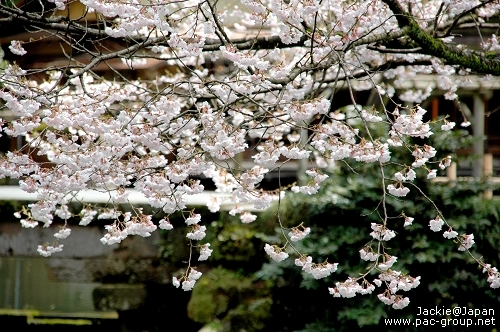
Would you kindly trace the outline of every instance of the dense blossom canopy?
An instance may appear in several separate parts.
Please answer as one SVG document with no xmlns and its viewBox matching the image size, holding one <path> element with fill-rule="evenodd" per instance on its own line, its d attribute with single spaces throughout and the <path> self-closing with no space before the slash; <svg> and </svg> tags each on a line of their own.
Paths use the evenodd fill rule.
<svg viewBox="0 0 500 332">
<path fill-rule="evenodd" d="M 9 152 L 0 159 L 0 177 L 18 179 L 22 190 L 38 194 L 38 201 L 16 214 L 24 227 L 50 226 L 56 216 L 64 221 L 76 215 L 68 206 L 77 199 L 74 193 L 85 190 L 107 192 L 110 200 L 106 208 L 85 205 L 78 214 L 82 227 L 97 219 L 110 220 L 101 243 L 112 245 L 131 235 L 148 236 L 159 227 L 167 231 L 173 228 L 167 216 L 178 211 L 184 211 L 187 241 L 200 253 L 199 260 L 206 260 L 211 255 L 210 243 L 200 243 L 210 229 L 196 212 L 186 208 L 186 197 L 204 192 L 200 179 L 212 179 L 218 193 L 206 205 L 214 213 L 225 200 L 236 204 L 230 212 L 246 224 L 256 219 L 244 206 L 261 211 L 282 198 L 288 190 L 314 195 L 337 162 L 379 164 L 381 204 L 377 207 L 381 222 L 366 228 L 368 245 L 360 250 L 361 258 L 369 263 L 367 272 L 338 283 L 329 290 L 334 297 L 347 297 L 379 291 L 378 299 L 399 310 L 410 303 L 401 293 L 418 286 L 420 279 L 392 269 L 397 260 L 386 243 L 398 235 L 390 228 L 395 219 L 409 227 L 419 216 L 388 216 L 384 206 L 392 195 L 403 199 L 415 187 L 414 179 L 434 179 L 438 170 L 450 166 L 451 157 L 436 158 L 436 149 L 424 143 L 435 131 L 453 130 L 455 123 L 447 120 L 428 121 L 427 110 L 418 105 L 433 93 L 441 93 L 448 99 L 458 99 L 459 88 L 500 75 L 500 62 L 495 55 L 500 48 L 498 39 L 489 29 L 496 26 L 500 3 L 492 0 L 244 0 L 240 1 L 186 0 L 182 1 L 162 0 L 50 0 L 46 2 L 1 2 L 0 21 L 25 26 L 33 38 L 11 41 L 6 58 L 20 59 L 29 55 L 30 45 L 48 37 L 57 40 L 64 54 L 63 60 L 44 68 L 23 68 L 10 60 L 0 72 L 0 101 L 14 116 L 2 120 L 2 135 L 25 137 L 27 143 L 19 150 Z M 316 278 L 328 277 L 337 270 L 337 263 L 315 263 L 307 253 L 295 252 L 292 241 L 299 241 L 315 230 L 299 225 L 283 232 L 285 247 L 266 243 L 264 250 L 277 262 L 296 255 L 295 264 Z M 293 160 L 304 166 L 306 182 L 264 190 L 260 184 L 268 173 L 277 171 Z M 441 232 L 456 249 L 469 252 L 474 242 L 472 234 L 457 233 L 431 201 L 437 217 L 429 222 L 429 231 Z M 150 206 L 166 215 L 159 223 L 139 208 L 123 213 L 121 206 L 128 203 L 129 187 L 147 197 Z M 45 257 L 62 250 L 64 241 L 72 241 L 68 225 L 55 233 L 55 243 L 40 244 L 38 251 Z M 201 274 L 189 262 L 184 275 L 173 279 L 173 284 L 190 291 Z M 470 47 L 456 37 L 467 29 L 482 31 L 480 44 Z M 497 269 L 475 258 L 487 274 L 491 287 L 499 288 L 500 278 Z M 356 91 L 373 90 L 375 107 L 358 104 Z M 407 89 L 405 84 L 426 74 L 434 77 L 426 87 Z M 395 148 L 414 158 L 410 165 L 398 164 L 391 155 Z M 346 91 L 350 106 L 339 108 L 336 96 Z M 471 125 L 464 114 L 462 127 Z M 367 280 L 374 271 L 378 273 L 374 280 Z M 113 75 L 101 75 L 103 68 Z"/>
</svg>

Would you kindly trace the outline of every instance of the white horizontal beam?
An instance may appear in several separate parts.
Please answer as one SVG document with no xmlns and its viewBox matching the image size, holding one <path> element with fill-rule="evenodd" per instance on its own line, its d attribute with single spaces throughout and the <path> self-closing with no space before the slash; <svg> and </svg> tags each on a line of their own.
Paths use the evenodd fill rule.
<svg viewBox="0 0 500 332">
<path fill-rule="evenodd" d="M 214 191 L 206 191 L 202 193 L 194 195 L 186 195 L 184 196 L 187 201 L 186 206 L 206 206 L 212 197 L 218 197 L 221 203 L 220 205 L 222 210 L 229 210 L 235 207 L 235 203 L 230 200 L 230 195 L 216 192 Z M 37 193 L 28 193 L 24 191 L 18 186 L 0 186 L 0 201 L 10 200 L 17 201 L 38 201 Z M 78 192 L 75 196 L 77 201 L 85 203 L 105 204 L 110 202 L 110 195 L 106 192 L 102 192 L 95 190 L 86 190 Z M 140 205 L 148 205 L 148 199 L 141 193 L 133 189 L 125 189 L 128 194 L 128 200 L 131 204 Z M 247 211 L 257 211 L 253 206 L 253 204 L 238 204 L 238 207 L 240 207 Z"/>
</svg>

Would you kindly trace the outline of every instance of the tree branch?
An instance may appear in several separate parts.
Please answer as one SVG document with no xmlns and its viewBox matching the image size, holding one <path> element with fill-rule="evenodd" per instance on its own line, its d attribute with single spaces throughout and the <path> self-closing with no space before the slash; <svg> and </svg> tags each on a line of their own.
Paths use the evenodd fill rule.
<svg viewBox="0 0 500 332">
<path fill-rule="evenodd" d="M 446 63 L 450 65 L 456 65 L 470 69 L 474 72 L 480 74 L 488 74 L 500 76 L 500 61 L 486 58 L 482 53 L 473 52 L 466 50 L 461 50 L 456 47 L 445 44 L 442 40 L 435 38 L 430 34 L 421 29 L 412 16 L 403 9 L 397 0 L 383 0 L 389 7 L 394 14 L 398 22 L 399 28 L 407 28 L 407 35 L 415 41 L 422 49 L 422 53 L 440 58 Z"/>
<path fill-rule="evenodd" d="M 273 36 L 254 38 L 245 38 L 229 40 L 232 45 L 238 48 L 238 50 L 246 50 L 250 49 L 255 50 L 264 49 L 285 48 L 289 48 L 303 46 L 303 43 L 309 38 L 304 34 L 297 43 L 290 44 L 286 44 L 282 42 L 280 36 Z M 223 44 L 217 39 L 207 39 L 203 48 L 203 51 L 218 51 Z"/>
</svg>

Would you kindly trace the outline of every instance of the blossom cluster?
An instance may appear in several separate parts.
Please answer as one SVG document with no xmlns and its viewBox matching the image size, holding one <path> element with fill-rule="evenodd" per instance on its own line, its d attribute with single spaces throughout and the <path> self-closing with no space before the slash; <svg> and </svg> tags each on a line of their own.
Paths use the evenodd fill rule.
<svg viewBox="0 0 500 332">
<path fill-rule="evenodd" d="M 379 278 L 374 280 L 375 284 L 380 287 L 384 282 L 387 286 L 387 290 L 383 293 L 378 295 L 378 297 L 383 303 L 387 305 L 391 305 L 395 309 L 401 309 L 405 307 L 409 304 L 409 298 L 401 296 L 396 294 L 399 290 L 408 291 L 419 286 L 421 277 L 419 276 L 415 278 L 401 274 L 401 272 L 397 271 L 389 270 L 391 271 L 380 273 Z"/>
<path fill-rule="evenodd" d="M 483 273 L 486 272 L 488 273 L 488 277 L 487 281 L 490 283 L 490 287 L 493 288 L 500 288 L 500 274 L 497 269 L 496 267 L 492 267 L 490 264 L 486 264 L 483 269 Z"/>
<path fill-rule="evenodd" d="M 55 253 L 60 252 L 63 250 L 63 244 L 58 244 L 60 245 L 39 245 L 37 249 L 38 253 L 42 256 L 44 257 L 48 257 Z"/>
<path fill-rule="evenodd" d="M 382 241 L 388 241 L 396 236 L 395 232 L 387 228 L 383 225 L 374 223 L 371 223 L 371 227 L 373 231 L 370 234 L 374 239 Z"/>
<path fill-rule="evenodd" d="M 210 243 L 209 243 L 202 245 L 200 251 L 200 255 L 198 259 L 199 261 L 203 261 L 208 259 L 211 255 L 213 251 L 213 250 L 208 247 L 210 247 Z"/>
<path fill-rule="evenodd" d="M 329 289 L 329 293 L 335 297 L 351 298 L 357 295 L 357 293 L 361 295 L 371 294 L 374 291 L 375 287 L 374 285 L 364 280 L 360 286 L 359 282 L 355 279 L 349 278 L 344 282 L 337 282 L 335 287 Z"/>
<path fill-rule="evenodd" d="M 281 248 L 276 246 L 272 246 L 266 243 L 264 247 L 265 252 L 275 261 L 278 262 L 285 260 L 289 255 Z"/>
<path fill-rule="evenodd" d="M 183 276 L 180 281 L 178 278 L 174 277 L 172 279 L 172 283 L 175 287 L 179 287 L 181 285 L 181 281 L 183 278 L 182 285 L 182 289 L 185 291 L 189 291 L 193 289 L 196 282 L 202 275 L 202 273 L 193 268 L 190 268 L 189 273 L 187 276 Z"/>
<path fill-rule="evenodd" d="M 315 279 L 319 279 L 327 277 L 332 273 L 336 271 L 339 263 L 332 264 L 327 262 L 318 264 L 312 262 L 312 257 L 308 256 L 303 256 L 295 260 L 295 265 L 301 267 L 303 271 L 307 273 L 312 275 Z"/>
<path fill-rule="evenodd" d="M 296 227 L 292 228 L 288 235 L 291 241 L 299 241 L 303 239 L 310 233 L 311 229 L 308 227 L 304 227 L 301 225 L 300 227 Z"/>
</svg>

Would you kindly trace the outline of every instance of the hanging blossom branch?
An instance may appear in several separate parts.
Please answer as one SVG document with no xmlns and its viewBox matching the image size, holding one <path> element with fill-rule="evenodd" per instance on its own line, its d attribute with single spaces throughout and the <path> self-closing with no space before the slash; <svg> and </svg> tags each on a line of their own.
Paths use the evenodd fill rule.
<svg viewBox="0 0 500 332">
<path fill-rule="evenodd" d="M 3 135 L 26 138 L 26 146 L 0 157 L 0 177 L 18 179 L 21 189 L 38 195 L 38 201 L 15 213 L 24 228 L 51 227 L 56 218 L 66 221 L 51 243 L 41 244 L 37 250 L 45 257 L 59 252 L 72 235 L 67 220 L 76 216 L 83 227 L 97 220 L 108 220 L 101 242 L 108 245 L 119 243 L 130 235 L 149 236 L 158 228 L 168 231 L 176 227 L 184 227 L 190 252 L 185 273 L 173 277 L 172 284 L 190 291 L 201 276 L 193 262 L 197 250 L 200 262 L 210 258 L 210 243 L 203 242 L 211 227 L 204 225 L 200 214 L 188 209 L 186 197 L 204 192 L 201 179 L 212 179 L 217 191 L 207 204 L 210 211 L 217 212 L 225 199 L 236 206 L 229 212 L 245 223 L 255 222 L 257 216 L 241 207 L 250 205 L 259 211 L 279 202 L 288 192 L 316 195 L 332 168 L 341 161 L 349 165 L 372 162 L 379 166 L 381 201 L 374 209 L 381 221 L 370 225 L 367 244 L 360 250 L 360 258 L 368 263 L 366 272 L 335 284 L 329 291 L 335 298 L 369 294 L 381 287 L 377 298 L 398 310 L 410 302 L 401 292 L 416 288 L 421 280 L 396 270 L 397 259 L 388 243 L 395 235 L 392 220 L 403 220 L 406 228 L 419 218 L 405 215 L 389 216 L 387 208 L 393 197 L 404 199 L 413 188 L 426 197 L 413 183 L 418 176 L 429 180 L 452 163 L 450 157 L 441 158 L 427 140 L 436 130 L 453 130 L 455 122 L 426 122 L 426 110 L 418 105 L 432 93 L 432 85 L 424 90 L 401 90 L 401 83 L 421 74 L 434 74 L 437 88 L 449 99 L 458 99 L 457 88 L 464 85 L 469 72 L 498 75 L 498 63 L 479 52 L 466 51 L 464 46 L 452 46 L 449 39 L 433 37 L 432 32 L 448 29 L 467 12 L 486 20 L 499 13 L 500 5 L 490 1 L 469 6 L 463 1 L 452 1 L 455 5 L 444 7 L 435 1 L 412 1 L 413 12 L 405 12 L 401 3 L 389 0 L 334 4 L 327 1 L 306 1 L 242 0 L 239 9 L 230 8 L 222 14 L 216 3 L 196 0 L 143 4 L 133 1 L 81 0 L 87 14 L 95 14 L 99 21 L 76 21 L 57 14 L 71 2 L 54 0 L 51 10 L 26 12 L 21 8 L 0 5 L 0 14 L 12 22 L 22 22 L 38 32 L 60 36 L 72 52 L 67 52 L 65 66 L 34 70 L 10 63 L 0 71 L 0 99 L 13 116 L 11 120 L 1 119 Z M 279 222 L 284 245 L 267 243 L 263 248 L 272 260 L 280 261 L 296 255 L 295 264 L 316 279 L 330 277 L 340 263 L 318 262 L 293 246 L 315 230 L 303 224 L 287 229 Z M 430 231 L 443 232 L 443 236 L 456 242 L 457 249 L 468 253 L 483 267 L 492 288 L 500 287 L 498 270 L 472 255 L 473 234 L 459 233 L 446 220 L 434 202 L 428 201 L 437 214 L 429 223 Z M 305 183 L 264 191 L 261 184 L 266 175 L 292 161 L 306 161 Z M 84 205 L 81 211 L 72 211 L 70 204 L 78 201 L 76 193 L 90 189 L 108 194 L 110 203 L 105 206 Z M 27 45 L 35 40 L 11 40 L 8 56 L 17 60 L 30 56 Z M 354 90 L 375 90 L 381 106 L 359 106 Z M 154 211 L 149 215 L 128 200 L 130 187 L 144 196 Z M 149 70 L 152 60 L 155 66 L 166 65 L 148 78 L 134 79 L 128 73 L 140 68 Z M 337 109 L 337 98 L 340 88 L 349 92 L 352 105 Z M 96 74 L 102 62 L 117 74 L 111 82 Z M 404 151 L 413 161 L 408 166 L 395 158 L 393 151 Z M 500 49 L 495 35 L 482 45 L 489 52 Z M 180 210 L 184 218 L 183 224 L 174 224 L 169 217 Z M 122 59 L 128 71 L 118 70 L 112 59 Z M 251 166 L 238 160 L 242 153 L 250 155 Z M 123 212 L 123 204 L 131 205 L 133 212 Z M 402 107 L 396 99 L 416 106 Z M 41 163 L 34 155 L 48 158 Z M 152 215 L 163 217 L 157 223 Z"/>
</svg>

